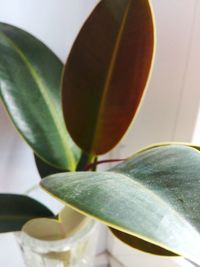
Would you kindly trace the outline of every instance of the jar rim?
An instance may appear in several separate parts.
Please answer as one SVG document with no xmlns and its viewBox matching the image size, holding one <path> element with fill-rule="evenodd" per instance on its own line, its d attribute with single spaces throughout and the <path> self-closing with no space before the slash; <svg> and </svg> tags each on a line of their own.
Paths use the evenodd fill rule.
<svg viewBox="0 0 200 267">
<path fill-rule="evenodd" d="M 44 253 L 44 247 L 48 252 L 50 248 L 52 252 L 53 251 L 64 251 L 69 249 L 76 243 L 82 241 L 87 238 L 90 234 L 92 234 L 96 227 L 97 223 L 96 221 L 91 219 L 87 219 L 87 222 L 73 234 L 64 238 L 57 240 L 44 240 L 33 237 L 25 232 L 25 231 L 18 232 L 17 236 L 18 242 L 22 245 L 27 245 L 35 251 L 37 247 L 37 251 L 42 250 L 40 251 Z"/>
</svg>

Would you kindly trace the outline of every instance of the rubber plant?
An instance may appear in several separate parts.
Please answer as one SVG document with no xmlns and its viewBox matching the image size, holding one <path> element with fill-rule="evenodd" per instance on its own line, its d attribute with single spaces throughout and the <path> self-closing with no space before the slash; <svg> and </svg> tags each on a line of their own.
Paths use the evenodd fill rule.
<svg viewBox="0 0 200 267">
<path fill-rule="evenodd" d="M 154 25 L 149 0 L 102 0 L 90 15 L 77 36 L 65 66 L 59 60 L 44 44 L 26 32 L 11 25 L 0 23 L 0 92 L 1 98 L 16 128 L 34 152 L 37 166 L 42 177 L 51 174 L 40 182 L 42 187 L 50 193 L 83 215 L 97 219 L 109 226 L 114 235 L 129 245 L 160 255 L 181 255 L 200 264 L 199 246 L 200 242 L 200 157 L 199 148 L 190 144 L 169 144 L 152 145 L 137 152 L 113 168 L 105 172 L 95 171 L 98 164 L 98 156 L 107 153 L 119 142 L 129 126 L 137 111 L 146 87 L 154 51 Z M 0 194 L 0 232 L 19 230 L 26 221 L 41 216 L 51 217 L 52 215 L 48 208 L 23 195 Z"/>
</svg>

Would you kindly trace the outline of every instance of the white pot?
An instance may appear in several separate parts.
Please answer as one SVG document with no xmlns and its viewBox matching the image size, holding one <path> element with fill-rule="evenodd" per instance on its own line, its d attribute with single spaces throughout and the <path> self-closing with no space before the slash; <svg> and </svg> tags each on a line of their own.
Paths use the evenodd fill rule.
<svg viewBox="0 0 200 267">
<path fill-rule="evenodd" d="M 111 234 L 109 231 L 108 236 L 108 249 L 109 253 L 113 256 L 113 260 L 111 257 L 111 267 L 118 267 L 115 262 L 116 262 L 115 259 L 122 264 L 118 266 L 121 267 L 121 266 L 125 267 L 147 267 L 145 266 L 154 267 L 194 267 L 194 265 L 183 258 L 178 256 L 175 257 L 157 256 L 147 253 L 141 251 L 130 247 L 122 242 Z"/>
</svg>

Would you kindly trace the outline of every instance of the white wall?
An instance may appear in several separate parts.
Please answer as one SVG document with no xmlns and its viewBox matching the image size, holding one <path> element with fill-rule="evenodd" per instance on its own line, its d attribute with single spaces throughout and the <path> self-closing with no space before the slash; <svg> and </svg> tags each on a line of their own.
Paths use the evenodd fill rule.
<svg viewBox="0 0 200 267">
<path fill-rule="evenodd" d="M 57 0 L 28 0 L 0 0 L 0 21 L 6 22 L 17 26 L 24 29 L 33 34 L 49 46 L 61 59 L 65 61 L 73 41 L 79 30 L 83 22 L 88 15 L 88 14 L 99 0 L 89 0 L 85 1 L 79 0 Z"/>
</svg>

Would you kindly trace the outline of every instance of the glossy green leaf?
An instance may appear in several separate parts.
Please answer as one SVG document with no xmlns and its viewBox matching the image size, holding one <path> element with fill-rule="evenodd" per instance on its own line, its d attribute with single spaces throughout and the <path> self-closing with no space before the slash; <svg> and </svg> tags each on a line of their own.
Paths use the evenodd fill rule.
<svg viewBox="0 0 200 267">
<path fill-rule="evenodd" d="M 108 172 L 100 173 L 88 172 L 54 175 L 43 180 L 42 185 L 50 192 L 76 209 L 100 220 L 111 227 L 128 234 L 133 235 L 146 241 L 183 256 L 197 263 L 200 263 L 199 245 L 200 241 L 200 152 L 193 148 L 181 145 L 168 145 L 145 150 L 136 154 L 131 158 L 112 169 Z"/>
<path fill-rule="evenodd" d="M 23 195 L 9 194 L 0 194 L 0 232 L 2 232 L 19 231 L 25 223 L 31 219 L 41 217 L 53 217 L 54 215 L 49 209 L 40 203 L 33 199 L 29 197 Z"/>
<path fill-rule="evenodd" d="M 102 0 L 97 6 L 84 25 L 77 38 L 74 44 L 66 65 L 64 73 L 63 86 L 63 103 L 64 115 L 67 127 L 72 137 L 79 146 L 90 154 L 101 154 L 105 153 L 114 147 L 120 140 L 127 129 L 135 114 L 142 97 L 149 73 L 153 53 L 154 41 L 154 31 L 151 11 L 148 0 Z"/>
<path fill-rule="evenodd" d="M 157 255 L 162 256 L 177 256 L 177 255 L 165 249 L 148 242 L 129 234 L 127 234 L 118 230 L 114 229 L 110 227 L 111 232 L 120 240 L 124 243 L 134 248 L 148 253 Z M 194 148 L 198 150 L 200 150 L 200 147 L 196 145 L 189 143 L 185 143 L 181 142 L 177 143 L 173 142 L 168 142 L 164 143 L 160 143 L 148 146 L 144 148 L 139 151 L 140 153 L 146 151 L 150 149 L 161 147 L 178 144 L 181 145 L 183 145 Z"/>
<path fill-rule="evenodd" d="M 75 170 L 77 159 L 79 156 L 80 152 L 70 138 L 66 130 L 61 109 L 60 82 L 63 66 L 59 59 L 41 42 L 26 32 L 12 26 L 6 24 L 0 23 L 0 95 L 9 114 L 17 129 L 33 149 L 37 155 L 50 164 L 59 168 L 64 169 Z"/>
</svg>

